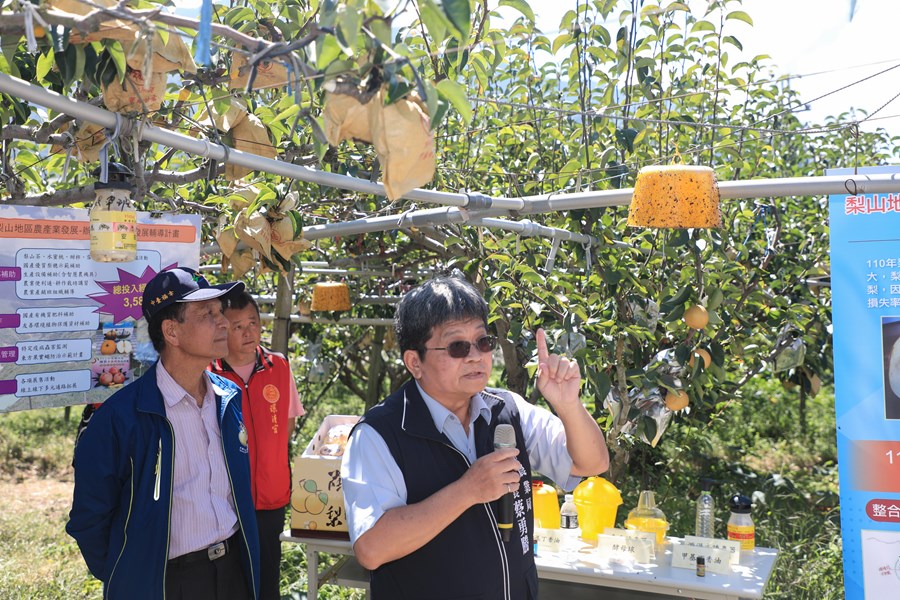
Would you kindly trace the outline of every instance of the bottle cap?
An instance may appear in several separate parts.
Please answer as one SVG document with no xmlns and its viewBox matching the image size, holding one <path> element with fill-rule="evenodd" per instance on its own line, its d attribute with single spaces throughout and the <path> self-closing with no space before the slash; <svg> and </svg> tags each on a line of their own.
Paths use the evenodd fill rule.
<svg viewBox="0 0 900 600">
<path fill-rule="evenodd" d="M 697 560 L 697 565 L 705 565 L 705 557 L 701 556 L 698 556 L 696 560 Z"/>
<path fill-rule="evenodd" d="M 573 502 L 573 494 L 565 494 L 565 502 Z"/>
<path fill-rule="evenodd" d="M 730 507 L 732 512 L 743 514 L 751 513 L 752 503 L 751 499 L 746 496 L 738 494 L 734 494 L 730 499 Z"/>
</svg>

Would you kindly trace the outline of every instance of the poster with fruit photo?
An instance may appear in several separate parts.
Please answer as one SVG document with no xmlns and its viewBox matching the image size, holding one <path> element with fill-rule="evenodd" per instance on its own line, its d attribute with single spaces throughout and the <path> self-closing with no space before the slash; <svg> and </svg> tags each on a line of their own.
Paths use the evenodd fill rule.
<svg viewBox="0 0 900 600">
<path fill-rule="evenodd" d="M 830 222 L 832 307 L 837 439 L 845 597 L 849 600 L 880 600 L 900 597 L 900 184 L 894 193 L 872 193 L 857 189 L 851 181 L 846 185 L 849 193 L 829 196 Z M 859 174 L 899 174 L 898 167 L 858 169 Z M 852 175 L 854 169 L 830 170 L 827 175 Z"/>
<path fill-rule="evenodd" d="M 141 311 L 141 298 L 146 283 L 162 269 L 175 265 L 199 268 L 199 217 L 195 215 L 137 215 L 137 256 L 128 262 L 99 262 L 91 259 L 88 210 L 32 207 L 0 206 L 0 412 L 100 402 L 141 375 L 157 359 Z"/>
</svg>

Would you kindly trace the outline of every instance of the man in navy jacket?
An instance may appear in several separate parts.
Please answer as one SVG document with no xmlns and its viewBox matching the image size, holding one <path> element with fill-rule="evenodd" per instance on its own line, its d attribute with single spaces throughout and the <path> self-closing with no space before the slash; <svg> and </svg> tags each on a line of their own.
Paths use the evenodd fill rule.
<svg viewBox="0 0 900 600">
<path fill-rule="evenodd" d="M 222 296 L 244 288 L 240 282 L 212 286 L 192 269 L 176 268 L 159 273 L 145 287 L 142 306 L 151 339 L 161 359 L 139 379 L 111 396 L 95 413 L 76 446 L 74 500 L 66 531 L 75 538 L 91 573 L 104 583 L 104 598 L 186 600 L 196 598 L 214 600 L 249 600 L 259 597 L 259 551 L 254 509 L 251 493 L 246 429 L 242 422 L 240 389 L 232 383 L 205 370 L 210 361 L 227 353 L 227 322 L 222 311 Z"/>
</svg>

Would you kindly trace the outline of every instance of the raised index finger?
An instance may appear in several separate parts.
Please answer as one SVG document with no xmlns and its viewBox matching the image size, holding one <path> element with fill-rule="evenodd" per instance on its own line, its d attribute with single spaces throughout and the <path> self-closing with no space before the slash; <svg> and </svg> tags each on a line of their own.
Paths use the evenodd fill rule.
<svg viewBox="0 0 900 600">
<path fill-rule="evenodd" d="M 541 327 L 537 331 L 536 338 L 538 357 L 538 364 L 545 364 L 549 356 L 545 332 Z"/>
</svg>

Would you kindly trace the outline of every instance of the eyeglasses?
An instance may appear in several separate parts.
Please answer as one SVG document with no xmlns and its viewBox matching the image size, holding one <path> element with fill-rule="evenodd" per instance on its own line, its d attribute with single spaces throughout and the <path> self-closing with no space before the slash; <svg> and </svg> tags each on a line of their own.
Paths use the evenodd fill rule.
<svg viewBox="0 0 900 600">
<path fill-rule="evenodd" d="M 497 339 L 495 336 L 487 335 L 480 338 L 473 343 L 468 341 L 454 341 L 449 343 L 447 347 L 439 347 L 433 348 L 425 347 L 425 350 L 446 350 L 451 358 L 466 358 L 470 353 L 473 344 L 479 352 L 485 353 L 493 351 L 497 345 Z"/>
</svg>

